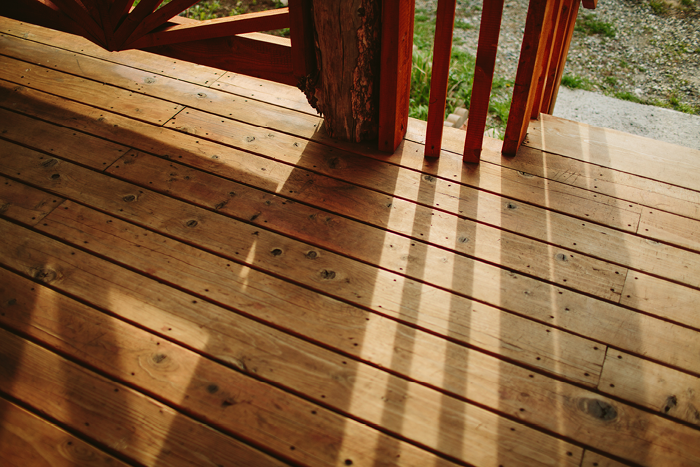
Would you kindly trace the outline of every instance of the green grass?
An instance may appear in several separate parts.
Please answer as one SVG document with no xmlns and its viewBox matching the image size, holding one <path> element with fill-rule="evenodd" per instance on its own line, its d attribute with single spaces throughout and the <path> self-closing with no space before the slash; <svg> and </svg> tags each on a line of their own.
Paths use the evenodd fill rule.
<svg viewBox="0 0 700 467">
<path fill-rule="evenodd" d="M 217 12 L 221 7 L 221 3 L 217 0 L 207 1 L 200 2 L 191 7 L 183 12 L 183 16 L 187 16 L 187 17 L 202 21 L 219 17 Z"/>
<path fill-rule="evenodd" d="M 562 77 L 561 84 L 571 89 L 580 89 L 592 91 L 594 88 L 593 84 L 586 78 L 580 77 L 576 75 L 564 75 Z"/>
<path fill-rule="evenodd" d="M 625 91 L 623 92 L 618 92 L 614 94 L 614 97 L 621 100 L 624 100 L 636 103 L 645 104 L 649 103 L 647 101 L 643 100 L 636 95 L 632 93 Z"/>
<path fill-rule="evenodd" d="M 662 0 L 650 0 L 649 4 L 651 9 L 654 14 L 659 15 L 664 15 L 668 13 L 670 9 L 670 5 L 666 2 Z"/>
<path fill-rule="evenodd" d="M 657 100 L 643 99 L 632 93 L 626 91 L 622 92 L 617 92 L 613 94 L 615 98 L 641 104 L 649 105 L 666 108 L 689 114 L 700 115 L 700 107 L 693 107 L 680 101 L 674 93 L 670 95 L 667 100 Z"/>
<path fill-rule="evenodd" d="M 414 118 L 427 120 L 433 55 L 432 48 L 434 38 L 435 22 L 434 17 L 423 10 L 417 10 L 415 15 L 413 67 L 411 79 L 411 89 L 409 115 Z M 461 42 L 458 37 L 453 42 L 453 47 L 448 78 L 448 90 L 446 104 L 445 118 L 459 106 L 464 105 L 468 108 L 470 103 L 475 65 L 475 57 L 471 54 L 460 49 Z M 499 134 L 503 134 L 507 122 L 512 96 L 513 81 L 500 76 L 494 76 L 490 101 L 488 127 L 497 129 Z M 473 27 L 458 18 L 455 23 L 455 29 L 469 29 Z"/>
<path fill-rule="evenodd" d="M 611 23 L 603 22 L 596 19 L 594 14 L 582 14 L 576 22 L 575 30 L 582 32 L 588 35 L 602 35 L 609 38 L 614 38 L 616 35 L 616 31 L 614 27 Z"/>
</svg>

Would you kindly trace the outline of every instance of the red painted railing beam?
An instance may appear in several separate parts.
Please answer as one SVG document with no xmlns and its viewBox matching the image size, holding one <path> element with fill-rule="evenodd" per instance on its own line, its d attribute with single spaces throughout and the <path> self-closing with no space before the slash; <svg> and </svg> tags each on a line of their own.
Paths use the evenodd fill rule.
<svg viewBox="0 0 700 467">
<path fill-rule="evenodd" d="M 483 5 L 477 51 L 475 70 L 470 103 L 469 116 L 467 123 L 467 130 L 463 158 L 464 162 L 479 163 L 482 148 L 491 91 L 494 73 L 504 2 L 503 0 L 486 0 Z"/>
<path fill-rule="evenodd" d="M 438 157 L 440 154 L 446 105 L 448 78 L 451 54 L 453 33 L 455 16 L 456 0 L 439 0 L 437 10 L 430 95 L 425 147 L 425 157 Z"/>
</svg>

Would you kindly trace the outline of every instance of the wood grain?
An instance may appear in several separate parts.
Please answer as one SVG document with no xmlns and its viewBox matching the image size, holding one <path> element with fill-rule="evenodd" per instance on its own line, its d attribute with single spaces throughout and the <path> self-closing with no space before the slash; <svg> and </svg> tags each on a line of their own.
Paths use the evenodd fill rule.
<svg viewBox="0 0 700 467">
<path fill-rule="evenodd" d="M 539 125 L 530 127 L 527 146 L 558 154 L 565 154 L 567 157 L 607 167 L 624 172 L 700 192 L 700 183 L 694 175 L 700 168 L 700 151 L 610 129 L 599 128 L 583 124 L 573 125 L 564 119 L 548 115 L 544 115 Z M 587 144 L 579 144 L 582 138 Z"/>
<path fill-rule="evenodd" d="M 696 329 L 700 329 L 700 320 L 698 316 L 698 305 L 700 297 L 700 290 L 691 288 L 662 279 L 634 271 L 630 271 L 627 276 L 620 303 L 646 312 Z"/>
<path fill-rule="evenodd" d="M 0 58 L 1 70 L 0 77 L 16 84 L 37 89 L 47 89 L 52 93 L 68 99 L 88 99 L 101 105 L 103 110 L 109 110 L 129 114 L 133 118 L 153 123 L 162 124 L 185 107 L 180 105 L 132 93 L 128 91 L 103 84 L 99 84 L 77 76 L 67 75 L 45 67 L 33 65 L 4 56 Z M 74 57 L 74 61 L 80 66 L 81 57 Z M 4 42 L 4 38 L 0 38 L 0 47 Z"/>
<path fill-rule="evenodd" d="M 477 342 L 536 367 L 543 367 L 552 372 L 564 372 L 568 378 L 590 385 L 595 384 L 601 359 L 601 347 L 592 342 L 566 337 L 556 337 L 563 345 L 554 352 L 549 344 L 555 335 L 548 325 L 534 324 L 464 298 L 451 296 L 447 292 L 406 279 L 394 273 L 383 273 L 325 251 L 235 221 L 169 200 L 161 195 L 105 177 L 90 181 L 90 174 L 64 164 L 61 179 L 52 179 L 52 190 L 61 185 L 70 192 L 73 198 L 123 217 L 125 212 L 129 218 L 141 224 L 190 242 L 194 241 L 210 251 L 224 252 L 230 258 L 289 277 L 310 287 L 370 308 L 375 311 L 442 334 L 450 333 L 454 338 Z M 201 237 L 197 228 L 194 232 L 187 224 L 192 220 L 227 234 Z M 457 311 L 470 309 L 479 311 L 478 320 L 484 332 L 475 333 L 477 326 L 471 322 L 477 317 L 457 315 Z M 365 292 L 375 278 L 386 292 L 377 298 Z M 278 249 L 284 254 L 250 256 L 251 238 L 255 239 L 254 250 L 271 252 Z M 42 176 L 32 177 L 28 166 L 24 165 L 21 172 L 28 181 L 41 184 Z M 116 206 L 98 200 L 106 193 L 122 193 L 115 196 Z M 406 288 L 403 298 L 394 291 L 397 282 Z M 532 337 L 523 342 L 523 328 L 532 328 Z M 503 346 L 511 332 L 518 342 Z M 165 216 L 159 222 L 149 213 L 162 212 Z M 424 302 L 419 298 L 428 294 L 433 298 L 431 302 Z M 572 368 L 567 362 L 569 354 L 576 363 Z M 556 363 L 549 359 L 550 352 L 557 354 Z M 515 303 L 520 297 L 515 294 L 511 299 Z M 309 250 L 314 252 L 309 259 Z M 320 311 L 327 306 L 319 306 Z"/>
<path fill-rule="evenodd" d="M 212 83 L 225 73 L 219 70 L 185 62 L 180 62 L 171 60 L 165 61 L 162 57 L 139 50 L 129 50 L 112 53 L 84 38 L 60 33 L 60 32 L 25 23 L 21 23 L 5 17 L 0 17 L 0 32 L 7 35 L 21 38 L 41 44 L 77 53 L 82 56 L 97 58 L 110 62 L 128 66 L 158 74 L 174 77 L 181 80 L 206 86 Z"/>
<path fill-rule="evenodd" d="M 85 170 L 63 162 L 60 167 L 61 177 L 52 180 L 51 175 L 57 171 L 53 168 L 49 174 L 37 162 L 32 162 L 31 152 L 23 151 L 4 163 L 4 168 L 22 173 L 26 180 L 80 201 L 154 227 L 185 239 L 195 235 L 198 243 L 211 251 L 232 252 L 248 252 L 251 235 L 257 230 L 256 243 L 264 251 L 282 250 L 283 255 L 263 255 L 256 258 L 256 265 L 278 274 L 289 274 L 288 258 L 298 267 L 303 265 L 308 271 L 302 276 L 298 271 L 294 274 L 295 280 L 304 279 L 312 288 L 327 287 L 331 294 L 373 308 L 382 313 L 401 314 L 406 313 L 410 316 L 443 315 L 449 308 L 434 299 L 428 303 L 417 298 L 424 295 L 423 286 L 390 273 L 356 273 L 356 265 L 328 252 L 320 257 L 324 260 L 313 264 L 296 262 L 295 258 L 304 258 L 309 251 L 308 246 L 258 230 L 253 226 L 245 228 L 235 221 L 211 214 L 199 209 L 173 206 L 171 215 L 162 209 L 172 202 L 158 194 L 107 178 L 89 181 L 92 176 Z M 698 363 L 685 348 L 662 345 L 664 341 L 693 332 L 618 307 L 558 288 L 550 288 L 511 273 L 492 276 L 481 273 L 474 276 L 484 282 L 484 288 L 474 287 L 475 293 L 484 293 L 484 300 L 511 309 L 542 322 L 615 343 L 623 348 L 642 354 L 653 352 L 661 360 L 676 366 L 692 369 L 697 367 Z M 404 288 L 403 298 L 390 294 L 379 302 L 363 290 L 392 290 L 394 279 L 401 280 Z M 228 234 L 203 237 L 186 226 L 193 220 L 206 223 L 215 232 L 237 232 L 233 238 Z M 432 293 L 433 297 L 443 295 L 446 303 L 456 298 L 436 289 Z M 698 345 L 697 338 L 689 336 L 683 346 Z M 508 293 L 491 293 L 487 291 L 495 285 Z M 420 312 L 407 305 L 420 302 Z M 71 180 L 82 179 L 77 186 Z M 322 271 L 334 271 L 330 281 L 330 274 Z M 640 331 L 646 339 L 639 339 Z M 352 282 L 344 281 L 352 276 Z"/>
<path fill-rule="evenodd" d="M 599 387 L 604 392 L 630 401 L 655 411 L 700 427 L 700 378 L 696 375 L 691 375 L 617 350 L 609 349 L 607 354 Z"/>
<path fill-rule="evenodd" d="M 0 272 L 8 285 L 12 284 L 17 304 L 5 312 L 4 324 L 22 329 L 40 341 L 71 354 L 74 358 L 128 381 L 141 390 L 152 392 L 199 418 L 230 432 L 236 432 L 256 441 L 267 432 L 280 439 L 265 442 L 265 447 L 279 447 L 283 456 L 307 464 L 332 463 L 338 456 L 341 464 L 346 458 L 376 461 L 386 466 L 395 462 L 385 454 L 393 443 L 401 452 L 401 462 L 431 462 L 430 456 L 413 447 L 378 434 L 365 446 L 358 446 L 363 433 L 370 433 L 372 429 L 359 427 L 320 407 L 311 405 L 185 350 L 164 340 L 73 302 L 26 280 Z M 561 450 L 579 451 L 570 445 L 419 385 L 411 383 L 285 335 L 236 317 L 211 305 L 202 304 L 189 311 L 193 322 L 178 330 L 183 341 L 246 373 L 278 383 L 322 402 L 434 448 L 440 447 L 446 454 L 482 465 L 492 465 L 498 452 L 514 452 L 507 460 L 516 465 L 546 464 L 552 460 L 575 466 L 575 459 L 566 459 Z M 128 311 L 128 305 L 112 305 L 109 311 L 147 325 L 139 315 L 150 313 L 149 321 L 164 319 L 170 314 L 182 314 L 190 299 L 171 299 L 169 304 L 141 303 L 137 294 L 121 299 L 139 310 Z M 155 296 L 163 297 L 154 282 L 147 281 L 143 287 Z M 50 311 L 57 308 L 70 318 L 56 318 Z M 121 289 L 122 273 L 111 277 Z M 472 443 L 482 448 L 465 451 L 464 447 Z M 34 311 L 22 305 L 27 302 L 36 304 Z M 319 450 L 317 442 L 322 439 L 328 446 Z M 40 289 L 33 294 L 27 290 L 32 286 Z M 71 267 L 63 267 L 62 272 L 69 275 Z M 506 437 L 498 436 L 503 430 L 511 433 Z M 227 400 L 237 402 L 230 405 L 220 405 Z M 538 450 L 523 447 L 537 444 Z M 195 335 L 206 337 L 200 343 Z M 408 414 L 404 407 L 415 407 Z M 309 461 L 311 452 L 317 459 Z M 382 398 L 382 393 L 394 396 Z"/>
<path fill-rule="evenodd" d="M 42 220 L 45 216 L 62 203 L 64 199 L 16 182 L 14 180 L 0 176 L 0 215 L 7 218 L 14 219 L 28 225 L 34 225 Z"/>
<path fill-rule="evenodd" d="M 4 399 L 0 398 L 0 456 L 5 467 L 51 467 L 97 466 L 126 467 L 125 463 L 105 453 L 30 412 Z"/>
<path fill-rule="evenodd" d="M 124 385 L 98 375 L 39 346 L 0 328 L 0 389 L 5 392 L 101 444 L 110 446 L 133 461 L 148 465 L 155 465 L 162 462 L 172 466 L 200 465 L 202 461 L 239 466 L 284 464 L 176 411 L 171 408 Z M 17 372 L 11 363 L 21 362 L 21 368 Z"/>
<path fill-rule="evenodd" d="M 700 266 L 688 252 L 668 245 L 648 243 L 645 239 L 620 231 L 553 212 L 545 212 L 537 207 L 459 185 L 446 180 L 388 165 L 372 164 L 371 168 L 366 161 L 335 151 L 331 154 L 321 152 L 314 158 L 313 144 L 292 139 L 282 147 L 285 137 L 275 134 L 273 145 L 286 148 L 283 154 L 289 162 L 372 189 L 420 203 L 429 204 L 465 217 L 522 235 L 530 237 L 627 267 L 659 275 L 694 286 L 700 285 Z M 253 152 L 264 153 L 268 131 L 246 127 L 244 132 L 234 130 L 235 123 L 192 110 L 181 113 L 167 123 L 168 127 Z"/>
<path fill-rule="evenodd" d="M 652 463 L 661 459 L 671 459 L 676 465 L 692 465 L 700 454 L 695 446 L 700 435 L 698 431 L 657 417 L 624 404 L 601 397 L 594 393 L 535 374 L 524 368 L 508 365 L 475 353 L 471 355 L 469 371 L 464 375 L 466 392 L 469 397 L 505 412 L 514 417 L 543 427 L 579 441 L 635 461 L 643 460 Z M 222 388 L 229 387 L 229 375 L 219 369 L 215 377 L 207 375 L 207 361 L 198 359 L 190 380 L 199 381 L 192 389 L 197 396 L 186 400 L 185 405 L 202 401 L 203 409 L 210 405 L 218 407 L 221 402 L 217 393 L 213 398 L 205 394 L 207 385 L 213 381 Z M 153 356 L 153 352 L 162 352 L 174 362 L 188 366 L 183 356 L 163 341 L 158 348 L 152 340 L 143 351 L 127 350 L 131 333 L 128 338 L 120 337 L 120 345 L 126 345 L 124 356 L 146 354 Z M 167 386 L 156 391 L 164 397 L 171 391 L 176 391 L 177 398 L 182 399 L 182 392 L 177 390 L 174 379 L 183 377 L 180 371 L 171 376 L 166 367 L 166 374 L 156 378 L 156 384 Z M 236 383 L 238 390 L 236 400 L 247 400 L 256 407 L 258 398 L 271 398 L 270 389 L 255 391 L 256 396 L 248 395 L 246 386 Z M 54 262 L 58 280 L 50 283 L 66 283 L 71 274 L 71 270 Z M 295 411 L 293 405 L 280 401 L 276 402 L 295 415 L 295 421 L 310 409 Z M 360 440 L 363 436 L 348 428 L 347 421 L 344 436 Z M 575 457 L 570 461 L 578 463 L 576 452 L 569 447 L 567 456 L 561 455 L 560 460 Z M 647 427 L 641 440 L 636 428 L 641 423 Z M 673 448 L 677 442 L 687 447 L 681 452 Z M 102 325 L 96 331 L 109 338 Z M 144 339 L 134 337 L 139 346 L 144 346 Z M 75 264 L 85 264 L 85 260 L 77 256 Z M 435 372 L 428 367 L 420 365 L 421 371 Z M 402 448 L 402 459 L 410 458 L 411 452 L 404 454 Z M 315 420 L 310 430 L 317 428 L 319 421 Z M 117 336 L 125 336 L 124 332 L 116 331 Z M 31 245 L 41 245 L 34 238 Z M 282 436 L 279 432 L 284 427 L 277 427 L 278 436 Z M 264 412 L 275 410 L 259 408 Z M 75 346 L 73 337 L 70 345 Z M 278 445 L 272 440 L 271 446 Z M 115 344 L 105 346 L 113 348 Z M 300 447 L 305 447 L 303 440 Z M 332 431 L 325 436 L 333 435 Z"/>
<path fill-rule="evenodd" d="M 601 454 L 586 450 L 584 453 L 583 459 L 581 467 L 625 467 L 629 465 L 614 460 L 602 455 Z"/>
<path fill-rule="evenodd" d="M 639 235 L 647 236 L 659 241 L 675 245 L 692 250 L 696 252 L 700 252 L 700 221 L 695 219 L 690 219 L 656 209 L 643 209 L 638 230 Z"/>
</svg>

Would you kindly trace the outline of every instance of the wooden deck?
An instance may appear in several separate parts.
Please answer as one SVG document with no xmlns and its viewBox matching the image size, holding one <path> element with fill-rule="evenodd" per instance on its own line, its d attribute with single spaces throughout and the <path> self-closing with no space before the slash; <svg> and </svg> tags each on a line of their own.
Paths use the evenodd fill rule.
<svg viewBox="0 0 700 467">
<path fill-rule="evenodd" d="M 488 140 L 479 166 L 461 164 L 464 132 L 446 130 L 445 150 L 440 160 L 422 160 L 425 123 L 411 121 L 408 138 L 392 157 L 371 148 L 335 142 L 324 136 L 321 122 L 296 89 L 132 51 L 112 55 L 79 38 L 0 18 L 0 457 L 2 466 L 122 465 L 183 466 L 351 465 L 356 466 L 530 465 L 613 466 L 619 465 L 700 466 L 700 152 L 545 116 L 531 127 L 526 145 L 513 160 L 500 157 L 498 141 Z"/>
</svg>

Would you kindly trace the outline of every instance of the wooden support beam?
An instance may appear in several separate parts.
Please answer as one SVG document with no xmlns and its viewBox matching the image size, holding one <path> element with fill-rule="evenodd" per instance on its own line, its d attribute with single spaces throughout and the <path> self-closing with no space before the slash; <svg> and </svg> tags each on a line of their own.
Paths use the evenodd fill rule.
<svg viewBox="0 0 700 467">
<path fill-rule="evenodd" d="M 433 57 L 430 95 L 425 146 L 425 157 L 436 157 L 440 155 L 441 145 L 446 104 L 448 77 L 450 63 L 456 4 L 456 0 L 438 0 Z"/>
<path fill-rule="evenodd" d="M 85 30 L 88 34 L 87 38 L 95 42 L 100 45 L 105 46 L 105 38 L 104 33 L 101 28 L 84 8 L 76 3 L 75 0 L 51 0 L 53 4 L 59 7 L 62 12 Z"/>
<path fill-rule="evenodd" d="M 110 9 L 111 24 L 115 27 L 119 26 L 124 16 L 128 13 L 132 6 L 135 0 L 114 0 Z"/>
<path fill-rule="evenodd" d="M 475 70 L 470 103 L 469 116 L 463 158 L 465 162 L 478 163 L 480 158 L 492 84 L 495 66 L 504 2 L 503 0 L 484 0 L 477 51 Z"/>
<path fill-rule="evenodd" d="M 144 23 L 144 21 L 150 14 L 154 12 L 155 8 L 160 4 L 161 0 L 141 0 L 138 4 L 125 18 L 118 28 L 114 33 L 113 45 L 116 50 L 120 49 L 127 41 L 137 28 Z M 149 31 L 147 29 L 144 33 Z"/>
<path fill-rule="evenodd" d="M 290 85 L 296 85 L 297 81 L 293 73 L 291 46 L 289 39 L 258 33 L 251 33 L 223 38 L 219 38 L 153 47 L 142 49 L 150 52 L 177 59 L 269 80 Z"/>
<path fill-rule="evenodd" d="M 551 12 L 551 16 L 546 16 L 545 21 L 545 27 L 543 31 L 544 41 L 544 45 L 541 51 L 537 67 L 535 70 L 535 86 L 531 113 L 529 118 L 536 121 L 539 117 L 544 93 L 546 86 L 551 61 L 552 63 L 556 36 L 558 35 L 561 23 L 560 22 L 561 12 L 564 0 L 549 0 L 554 2 L 554 7 Z M 560 58 L 557 55 L 556 60 Z"/>
<path fill-rule="evenodd" d="M 290 40 L 291 38 L 294 75 L 299 79 L 305 79 L 309 76 L 315 74 L 317 69 L 316 64 L 315 48 L 313 34 L 313 20 L 311 6 L 311 0 L 290 0 L 289 3 Z"/>
<path fill-rule="evenodd" d="M 562 29 L 563 36 L 558 61 L 556 64 L 555 74 L 548 77 L 547 89 L 542 104 L 541 110 L 545 113 L 552 114 L 554 110 L 555 105 L 568 54 L 573 35 L 576 20 L 579 9 L 581 3 L 577 0 L 568 0 L 566 4 L 570 4 L 567 21 L 565 24 L 566 27 Z"/>
<path fill-rule="evenodd" d="M 547 23 L 546 19 L 552 17 L 552 12 L 555 7 L 555 2 L 551 0 L 531 0 L 528 11 L 524 35 L 509 116 L 502 151 L 504 155 L 513 156 L 525 137 L 529 122 L 535 95 L 537 78 L 536 71 L 541 69 L 541 64 L 544 59 L 544 51 L 548 30 L 552 25 Z"/>
<path fill-rule="evenodd" d="M 82 32 L 76 32 L 76 23 L 60 11 L 58 7 L 49 0 L 30 0 L 21 2 L 4 2 L 0 3 L 0 16 L 38 25 L 66 32 L 74 32 L 80 34 Z"/>
<path fill-rule="evenodd" d="M 408 123 L 410 88 L 411 79 L 415 4 L 413 0 L 384 0 L 382 7 L 382 40 L 380 86 L 379 117 L 379 150 L 392 153 L 396 150 L 406 134 Z"/>
<path fill-rule="evenodd" d="M 595 9 L 597 6 L 598 0 L 582 0 L 582 5 L 583 3 L 584 8 L 589 9 Z"/>
<path fill-rule="evenodd" d="M 289 9 L 284 8 L 275 10 L 265 11 L 201 21 L 177 22 L 160 31 L 147 34 L 132 42 L 127 44 L 127 48 L 144 48 L 193 41 L 233 36 L 239 34 L 286 28 L 290 26 Z"/>
</svg>

